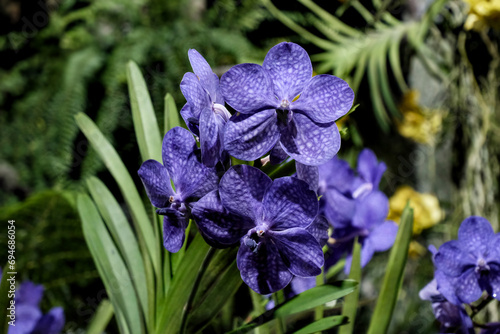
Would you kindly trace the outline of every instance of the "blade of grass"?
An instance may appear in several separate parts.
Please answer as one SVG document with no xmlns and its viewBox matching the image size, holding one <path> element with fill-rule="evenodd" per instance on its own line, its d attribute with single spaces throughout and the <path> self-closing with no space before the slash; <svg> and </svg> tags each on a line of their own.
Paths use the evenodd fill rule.
<svg viewBox="0 0 500 334">
<path fill-rule="evenodd" d="M 99 305 L 93 317 L 90 322 L 89 326 L 87 327 L 86 334 L 100 334 L 104 332 L 110 321 L 114 313 L 112 304 L 105 298 Z"/>
<path fill-rule="evenodd" d="M 401 221 L 394 245 L 391 251 L 384 279 L 382 284 L 382 288 L 375 307 L 367 334 L 386 333 L 389 326 L 396 303 L 400 288 L 401 288 L 404 274 L 404 270 L 408 254 L 409 245 L 411 240 L 413 228 L 413 210 L 408 203 L 402 214 Z"/>
<path fill-rule="evenodd" d="M 353 333 L 358 303 L 360 290 L 358 285 L 353 293 L 350 294 L 345 297 L 342 312 L 342 316 L 345 316 L 349 322 L 345 325 L 339 329 L 339 334 L 349 334 Z M 353 247 L 353 254 L 351 267 L 350 271 L 349 278 L 360 283 L 361 281 L 361 261 L 360 259 L 361 247 L 358 241 L 356 240 Z"/>
<path fill-rule="evenodd" d="M 347 322 L 347 318 L 343 316 L 331 316 L 319 320 L 312 323 L 294 332 L 294 334 L 305 334 L 320 333 L 323 331 L 337 327 L 341 326 Z"/>
<path fill-rule="evenodd" d="M 174 100 L 171 94 L 167 93 L 164 99 L 164 132 L 165 134 L 174 127 L 179 126 L 183 126 L 183 121 L 182 121 Z"/>
</svg>

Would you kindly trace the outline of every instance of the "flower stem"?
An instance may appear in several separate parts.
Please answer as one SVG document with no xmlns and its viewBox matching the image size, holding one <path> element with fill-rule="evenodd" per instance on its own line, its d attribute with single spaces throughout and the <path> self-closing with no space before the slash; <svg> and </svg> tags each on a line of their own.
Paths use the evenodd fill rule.
<svg viewBox="0 0 500 334">
<path fill-rule="evenodd" d="M 215 253 L 215 248 L 210 247 L 200 267 L 195 281 L 189 296 L 186 304 L 184 308 L 183 308 L 181 325 L 180 330 L 180 334 L 184 334 L 186 330 L 187 321 L 187 317 L 190 310 L 192 306 L 193 301 L 203 276 L 211 261 Z"/>
<path fill-rule="evenodd" d="M 277 333 L 280 334 L 284 334 L 286 331 L 286 325 L 283 318 L 281 317 L 279 317 L 276 319 L 277 323 Z M 280 290 L 272 295 L 275 305 L 275 307 L 279 305 L 283 301 L 284 295 L 283 297 L 283 292 L 284 291 Z M 281 297 L 280 295 L 281 292 Z"/>
</svg>

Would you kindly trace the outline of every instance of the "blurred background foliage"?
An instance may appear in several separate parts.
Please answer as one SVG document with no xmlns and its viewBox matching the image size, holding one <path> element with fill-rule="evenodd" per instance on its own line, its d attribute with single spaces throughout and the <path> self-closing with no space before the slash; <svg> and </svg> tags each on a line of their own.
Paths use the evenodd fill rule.
<svg viewBox="0 0 500 334">
<path fill-rule="evenodd" d="M 98 175 L 121 201 L 115 184 L 76 126 L 73 116 L 80 111 L 89 115 L 114 146 L 133 175 L 141 163 L 132 124 L 126 81 L 126 63 L 130 60 L 137 62 L 146 80 L 160 124 L 163 120 L 164 97 L 167 92 L 172 94 L 179 108 L 185 103 L 178 86 L 184 73 L 191 70 L 186 51 L 192 47 L 201 52 L 219 75 L 236 63 L 261 61 L 271 46 L 284 40 L 300 43 L 311 55 L 316 73 L 332 73 L 347 80 L 355 90 L 358 108 L 338 123 L 344 139 L 340 155 L 354 164 L 360 148 L 369 147 L 389 166 L 382 183 L 386 194 L 392 196 L 390 217 L 397 222 L 407 199 L 411 200 L 415 209 L 415 233 L 402 291 L 391 333 L 425 333 L 435 331 L 434 317 L 429 304 L 418 299 L 418 292 L 432 276 L 432 263 L 426 247 L 431 244 L 438 245 L 456 236 L 457 225 L 466 217 L 473 214 L 487 217 L 498 232 L 500 133 L 499 7 L 486 0 L 346 0 L 342 1 L 228 0 L 42 0 L 36 1 L 0 0 L 0 219 L 15 219 L 18 227 L 18 264 L 23 278 L 46 284 L 47 305 L 65 305 L 69 329 L 84 328 L 94 308 L 88 298 L 101 300 L 102 285 L 83 241 L 72 193 L 83 190 L 83 183 L 89 176 Z M 364 272 L 361 299 L 362 309 L 355 328 L 362 333 L 366 328 L 374 301 L 387 256 L 383 254 L 375 259 Z M 498 321 L 494 302 L 485 316 Z"/>
</svg>

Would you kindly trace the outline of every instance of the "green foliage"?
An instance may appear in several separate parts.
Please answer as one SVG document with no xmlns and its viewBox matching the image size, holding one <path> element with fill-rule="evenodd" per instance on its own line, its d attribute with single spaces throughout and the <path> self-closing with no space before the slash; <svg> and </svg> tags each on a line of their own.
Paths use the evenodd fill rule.
<svg viewBox="0 0 500 334">
<path fill-rule="evenodd" d="M 353 333 L 355 322 L 359 298 L 360 288 L 358 284 L 354 292 L 345 297 L 343 306 L 342 311 L 342 315 L 349 319 L 349 323 L 343 326 L 339 329 L 339 334 L 348 334 Z M 349 279 L 359 282 L 361 282 L 361 244 L 356 240 L 353 247 L 351 267 L 349 275 Z"/>
</svg>

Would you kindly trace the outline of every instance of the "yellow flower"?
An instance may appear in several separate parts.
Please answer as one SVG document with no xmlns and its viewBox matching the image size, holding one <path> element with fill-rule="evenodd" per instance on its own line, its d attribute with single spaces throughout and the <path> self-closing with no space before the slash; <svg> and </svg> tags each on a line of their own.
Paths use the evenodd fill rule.
<svg viewBox="0 0 500 334">
<path fill-rule="evenodd" d="M 412 139 L 417 142 L 425 144 L 429 144 L 433 142 L 435 134 L 441 130 L 442 117 L 438 111 L 428 110 L 422 107 L 418 104 L 419 92 L 415 90 L 411 90 L 405 94 L 399 106 L 399 108 L 403 117 L 401 121 L 396 121 L 398 132 L 404 137 Z"/>
<path fill-rule="evenodd" d="M 434 195 L 425 193 L 419 193 L 409 186 L 404 185 L 398 188 L 393 196 L 389 200 L 389 207 L 390 207 L 388 219 L 394 221 L 399 224 L 403 210 L 409 199 L 410 205 L 414 211 L 414 217 L 413 234 L 416 235 L 420 234 L 422 230 L 430 228 L 442 220 L 444 214 L 440 207 L 438 199 Z"/>
<path fill-rule="evenodd" d="M 408 253 L 409 257 L 415 259 L 420 257 L 426 254 L 427 253 L 427 249 L 417 241 L 411 241 L 409 247 L 409 249 Z"/>
<path fill-rule="evenodd" d="M 465 30 L 473 30 L 480 31 L 489 27 L 500 30 L 500 0 L 465 0 L 465 2 L 469 4 L 469 13 L 464 26 Z"/>
</svg>

